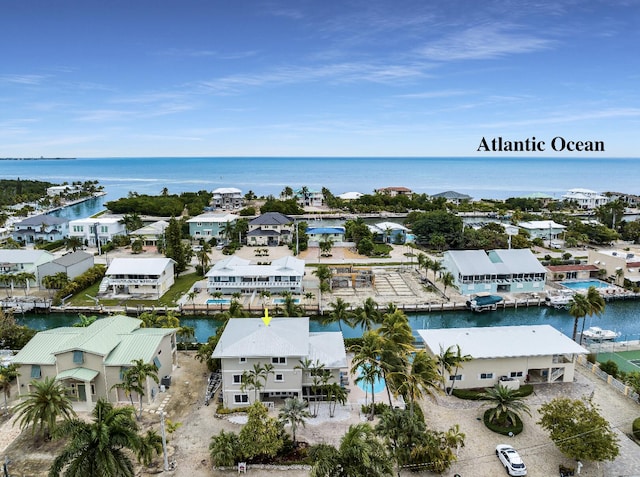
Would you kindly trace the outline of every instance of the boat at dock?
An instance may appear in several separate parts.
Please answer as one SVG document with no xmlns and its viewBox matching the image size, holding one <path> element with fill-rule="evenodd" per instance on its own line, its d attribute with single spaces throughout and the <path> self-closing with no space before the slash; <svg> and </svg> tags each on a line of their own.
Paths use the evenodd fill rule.
<svg viewBox="0 0 640 477">
<path fill-rule="evenodd" d="M 477 295 L 466 302 L 467 308 L 475 312 L 493 311 L 497 309 L 498 303 L 503 301 L 503 297 L 496 295 Z"/>
<path fill-rule="evenodd" d="M 557 294 L 547 296 L 545 299 L 546 305 L 557 309 L 568 309 L 572 301 L 574 292 L 570 291 L 564 291 Z"/>
<path fill-rule="evenodd" d="M 622 333 L 610 330 L 606 330 L 596 326 L 589 328 L 583 332 L 583 337 L 588 340 L 596 342 L 608 341 L 612 341 L 619 337 Z"/>
</svg>

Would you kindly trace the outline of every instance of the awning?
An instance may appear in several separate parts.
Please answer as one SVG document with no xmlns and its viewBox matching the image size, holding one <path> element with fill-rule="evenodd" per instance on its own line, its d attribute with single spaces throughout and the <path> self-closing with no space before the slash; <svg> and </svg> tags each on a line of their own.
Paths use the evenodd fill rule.
<svg viewBox="0 0 640 477">
<path fill-rule="evenodd" d="M 98 375 L 98 371 L 82 367 L 67 370 L 60 373 L 56 376 L 56 380 L 75 379 L 81 381 L 91 381 Z"/>
</svg>

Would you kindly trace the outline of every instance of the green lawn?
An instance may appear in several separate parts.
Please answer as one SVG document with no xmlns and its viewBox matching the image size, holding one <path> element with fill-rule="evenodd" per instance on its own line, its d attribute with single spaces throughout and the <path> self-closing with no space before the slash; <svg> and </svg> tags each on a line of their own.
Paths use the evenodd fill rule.
<svg viewBox="0 0 640 477">
<path fill-rule="evenodd" d="M 174 285 L 158 300 L 150 300 L 128 299 L 124 300 L 118 299 L 100 299 L 100 304 L 107 306 L 116 306 L 120 305 L 135 306 L 139 305 L 144 306 L 173 307 L 177 306 L 177 300 L 190 289 L 195 282 L 204 278 L 196 273 L 181 275 L 176 279 Z M 100 284 L 99 282 L 73 296 L 67 303 L 72 306 L 94 306 L 96 303 L 85 295 L 96 297 Z"/>
</svg>

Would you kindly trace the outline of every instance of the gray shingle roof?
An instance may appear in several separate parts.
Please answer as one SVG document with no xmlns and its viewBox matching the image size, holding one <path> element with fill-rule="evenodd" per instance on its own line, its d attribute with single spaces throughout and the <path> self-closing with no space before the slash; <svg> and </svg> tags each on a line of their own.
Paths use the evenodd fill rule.
<svg viewBox="0 0 640 477">
<path fill-rule="evenodd" d="M 26 225 L 41 226 L 42 224 L 51 225 L 56 225 L 68 223 L 70 219 L 43 214 L 26 218 L 15 224 L 18 225 Z"/>
</svg>

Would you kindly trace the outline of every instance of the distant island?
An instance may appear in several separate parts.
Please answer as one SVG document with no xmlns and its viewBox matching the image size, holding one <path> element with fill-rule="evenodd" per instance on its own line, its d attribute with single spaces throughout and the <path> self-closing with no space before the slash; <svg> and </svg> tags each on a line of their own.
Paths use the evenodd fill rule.
<svg viewBox="0 0 640 477">
<path fill-rule="evenodd" d="M 6 157 L 0 158 L 0 160 L 6 160 L 19 161 L 23 160 L 27 161 L 40 160 L 74 160 L 77 158 L 73 157 L 42 157 L 42 156 L 38 158 L 30 157 L 20 158 L 10 157 Z"/>
</svg>

